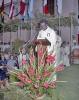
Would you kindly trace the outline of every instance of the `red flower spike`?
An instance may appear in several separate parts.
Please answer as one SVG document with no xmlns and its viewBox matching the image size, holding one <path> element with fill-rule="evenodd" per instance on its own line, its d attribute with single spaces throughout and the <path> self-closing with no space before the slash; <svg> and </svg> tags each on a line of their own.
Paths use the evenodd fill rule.
<svg viewBox="0 0 79 100">
<path fill-rule="evenodd" d="M 51 73 L 49 71 L 45 71 L 43 74 L 44 77 L 49 77 Z"/>
<path fill-rule="evenodd" d="M 43 59 L 42 62 L 41 60 L 39 64 L 41 65 L 45 64 L 44 63 Z M 39 65 L 39 67 L 40 67 L 40 66 Z"/>
<path fill-rule="evenodd" d="M 18 79 L 22 81 L 22 82 L 26 84 L 28 79 L 28 76 L 27 75 L 23 73 L 19 73 L 17 76 Z"/>
<path fill-rule="evenodd" d="M 40 80 L 41 78 L 41 76 L 39 75 L 37 75 L 37 80 Z"/>
<path fill-rule="evenodd" d="M 27 80 L 26 82 L 30 84 L 31 82 L 32 84 L 32 80 Z"/>
<path fill-rule="evenodd" d="M 16 85 L 20 87 L 23 87 L 24 85 L 24 83 L 20 82 L 19 81 Z"/>
<path fill-rule="evenodd" d="M 44 86 L 47 90 L 49 87 L 49 83 L 46 82 L 43 84 L 43 88 Z"/>
<path fill-rule="evenodd" d="M 33 55 L 31 55 L 30 58 L 30 63 L 32 64 L 33 63 L 35 59 Z"/>
<path fill-rule="evenodd" d="M 29 67 L 28 70 L 29 75 L 33 76 L 35 73 L 35 71 L 33 67 Z"/>
<path fill-rule="evenodd" d="M 38 56 L 42 56 L 41 57 L 43 56 L 43 52 L 41 48 L 38 52 Z"/>
<path fill-rule="evenodd" d="M 17 77 L 20 78 L 22 77 L 23 78 L 28 78 L 28 76 L 27 75 L 23 73 L 21 73 L 17 74 Z"/>
<path fill-rule="evenodd" d="M 49 63 L 53 63 L 55 60 L 55 56 L 49 55 L 46 57 L 46 62 Z"/>
<path fill-rule="evenodd" d="M 64 66 L 65 65 L 61 64 L 58 66 L 54 68 L 56 69 L 53 69 L 57 72 L 62 71 L 64 70 Z"/>
<path fill-rule="evenodd" d="M 49 85 L 50 88 L 56 88 L 56 82 L 51 82 Z"/>
</svg>

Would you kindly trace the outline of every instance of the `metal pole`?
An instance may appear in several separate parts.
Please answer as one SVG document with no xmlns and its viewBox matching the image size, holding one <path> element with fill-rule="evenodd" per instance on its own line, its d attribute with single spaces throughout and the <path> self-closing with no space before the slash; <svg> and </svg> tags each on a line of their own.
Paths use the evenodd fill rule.
<svg viewBox="0 0 79 100">
<path fill-rule="evenodd" d="M 72 48 L 72 39 L 73 27 L 73 19 L 71 14 L 71 31 L 70 38 L 71 42 L 70 40 L 71 44 L 71 50 Z"/>
<path fill-rule="evenodd" d="M 60 14 L 58 14 L 58 24 L 59 36 L 60 34 Z"/>
<path fill-rule="evenodd" d="M 22 23 L 22 19 L 20 22 L 20 38 L 21 40 L 21 35 Z"/>
<path fill-rule="evenodd" d="M 10 36 L 10 43 L 11 53 L 12 51 L 12 35 L 11 37 L 12 33 L 12 23 L 11 25 L 10 29 L 11 27 Z"/>
<path fill-rule="evenodd" d="M 32 30 L 33 32 L 32 27 L 32 19 L 30 20 L 31 24 L 31 31 L 30 40 L 32 36 Z"/>
<path fill-rule="evenodd" d="M 2 45 L 2 52 L 4 49 L 3 50 L 4 45 L 4 23 L 3 25 L 3 34 Z"/>
<path fill-rule="evenodd" d="M 70 17 L 70 63 L 73 63 L 71 62 L 71 58 L 72 46 L 72 37 L 73 27 L 73 23 L 72 14 Z"/>
<path fill-rule="evenodd" d="M 45 17 L 44 9 L 43 8 L 44 4 L 44 0 L 42 0 L 42 4 L 43 14 Z"/>
</svg>

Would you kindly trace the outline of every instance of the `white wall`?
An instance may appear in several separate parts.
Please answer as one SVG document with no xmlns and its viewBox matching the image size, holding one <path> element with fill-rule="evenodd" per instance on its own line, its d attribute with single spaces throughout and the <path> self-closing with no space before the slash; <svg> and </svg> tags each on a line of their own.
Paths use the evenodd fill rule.
<svg viewBox="0 0 79 100">
<path fill-rule="evenodd" d="M 18 32 L 18 37 L 17 36 L 17 32 L 10 32 L 12 33 L 9 32 L 3 33 L 3 41 L 7 43 L 10 42 L 10 36 L 11 38 L 11 42 L 15 41 L 17 38 L 21 38 L 20 39 L 27 42 L 30 38 L 30 32 L 29 32 L 26 30 L 21 30 L 21 35 L 20 33 L 20 29 Z"/>
<path fill-rule="evenodd" d="M 68 27 L 62 27 L 61 30 L 61 37 L 63 41 L 65 41 L 70 42 L 70 28 Z"/>
</svg>

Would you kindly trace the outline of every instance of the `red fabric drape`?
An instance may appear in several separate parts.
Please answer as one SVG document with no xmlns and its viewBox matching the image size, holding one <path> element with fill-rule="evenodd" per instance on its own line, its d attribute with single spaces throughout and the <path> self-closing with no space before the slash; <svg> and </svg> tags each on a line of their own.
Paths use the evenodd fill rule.
<svg viewBox="0 0 79 100">
<path fill-rule="evenodd" d="M 24 15 L 26 8 L 26 4 L 24 0 L 21 0 L 20 3 L 20 14 L 23 15 Z"/>
<path fill-rule="evenodd" d="M 45 5 L 43 8 L 43 12 L 44 14 L 48 14 L 49 13 L 48 9 L 48 5 Z"/>
</svg>

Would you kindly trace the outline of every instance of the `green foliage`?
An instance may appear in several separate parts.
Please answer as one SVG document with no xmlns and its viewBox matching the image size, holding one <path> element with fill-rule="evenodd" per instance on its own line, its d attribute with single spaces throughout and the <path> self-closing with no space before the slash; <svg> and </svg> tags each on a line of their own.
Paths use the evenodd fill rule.
<svg viewBox="0 0 79 100">
<path fill-rule="evenodd" d="M 59 25 L 59 19 L 60 21 L 60 26 L 65 26 L 63 27 L 67 26 L 70 27 L 71 25 L 71 17 L 70 16 L 68 17 L 60 17 L 60 19 L 58 18 L 51 18 L 51 17 L 46 20 L 48 20 L 48 24 L 52 27 L 58 27 Z M 77 18 L 72 17 L 72 22 L 73 26 L 77 26 L 78 24 L 77 20 L 75 19 Z"/>
<path fill-rule="evenodd" d="M 4 31 L 7 32 L 11 32 L 9 31 L 16 32 L 18 29 L 19 26 L 20 28 L 30 30 L 31 29 L 31 25 L 29 21 L 27 22 L 22 22 L 18 20 L 13 20 L 13 21 L 5 23 L 4 24 Z M 1 22 L 0 25 L 0 32 L 2 32 L 3 28 L 2 30 L 3 26 Z"/>
<path fill-rule="evenodd" d="M 29 22 L 25 22 L 27 23 L 22 23 L 22 29 L 25 29 L 30 30 L 31 28 L 31 24 L 30 26 Z"/>
<path fill-rule="evenodd" d="M 47 20 L 49 25 L 52 27 L 58 27 L 59 25 L 59 18 L 57 17 L 44 15 L 38 14 L 40 15 L 36 16 L 37 17 L 31 20 L 28 20 L 24 22 L 20 20 L 16 20 L 18 19 L 14 20 L 10 21 L 11 22 L 4 23 L 4 31 L 6 32 L 10 32 L 11 31 L 15 32 L 18 30 L 18 26 L 19 27 L 23 29 L 31 30 L 31 24 L 32 22 L 33 26 L 37 26 L 35 25 L 42 19 L 46 19 Z M 64 17 L 62 15 L 60 18 L 60 26 L 66 26 L 70 27 L 71 23 L 71 16 L 72 18 L 72 22 L 73 26 L 78 26 L 79 25 L 77 20 L 74 16 L 74 15 L 70 16 Z M 1 33 L 3 29 L 2 28 L 2 22 L 0 25 L 0 31 Z"/>
<path fill-rule="evenodd" d="M 18 53 L 20 47 L 23 45 L 24 41 L 20 40 L 21 39 L 16 39 L 14 43 L 12 43 L 12 50 L 14 53 Z"/>
<path fill-rule="evenodd" d="M 4 31 L 7 32 L 11 32 L 11 24 L 4 24 Z"/>
</svg>

